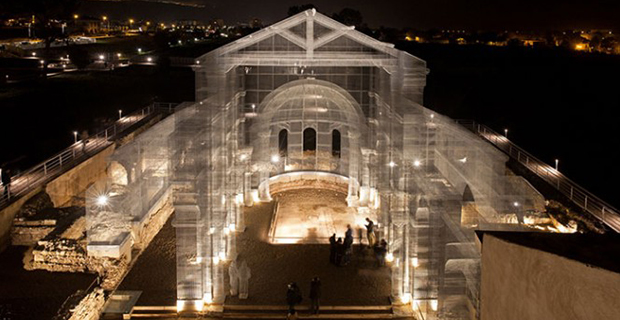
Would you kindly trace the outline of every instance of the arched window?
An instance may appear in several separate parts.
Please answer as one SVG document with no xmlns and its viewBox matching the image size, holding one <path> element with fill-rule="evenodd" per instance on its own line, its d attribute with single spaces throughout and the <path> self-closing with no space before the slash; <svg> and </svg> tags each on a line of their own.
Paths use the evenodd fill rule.
<svg viewBox="0 0 620 320">
<path fill-rule="evenodd" d="M 303 132 L 303 151 L 316 151 L 317 143 L 316 135 L 316 131 L 312 128 L 306 128 Z"/>
<path fill-rule="evenodd" d="M 333 130 L 332 133 L 332 156 L 340 158 L 341 154 L 341 135 L 339 131 L 337 130 Z"/>
<path fill-rule="evenodd" d="M 287 157 L 288 151 L 288 132 L 286 129 L 282 129 L 279 133 L 278 143 L 279 153 L 280 157 Z"/>
</svg>

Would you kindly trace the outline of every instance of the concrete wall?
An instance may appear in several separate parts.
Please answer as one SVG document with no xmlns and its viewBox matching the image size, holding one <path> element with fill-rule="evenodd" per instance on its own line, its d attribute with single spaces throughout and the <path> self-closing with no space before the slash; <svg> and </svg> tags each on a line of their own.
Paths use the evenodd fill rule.
<svg viewBox="0 0 620 320">
<path fill-rule="evenodd" d="M 45 189 L 47 194 L 49 195 L 55 207 L 61 207 L 66 205 L 76 198 L 84 198 L 85 192 L 90 185 L 99 180 L 106 178 L 107 158 L 115 151 L 115 145 L 113 144 L 84 161 L 70 170 L 48 183 Z"/>
<path fill-rule="evenodd" d="M 508 242 L 485 233 L 482 248 L 481 313 L 481 320 L 547 320 L 594 319 L 598 320 L 613 319 L 620 319 L 620 274 L 587 265 L 573 260 Z"/>
</svg>

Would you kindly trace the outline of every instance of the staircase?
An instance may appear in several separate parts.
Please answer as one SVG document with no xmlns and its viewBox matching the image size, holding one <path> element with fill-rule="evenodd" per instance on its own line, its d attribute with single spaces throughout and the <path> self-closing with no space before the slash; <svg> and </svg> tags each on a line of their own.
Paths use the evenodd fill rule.
<svg viewBox="0 0 620 320">
<path fill-rule="evenodd" d="M 407 319 L 394 315 L 391 304 L 383 306 L 321 306 L 319 315 L 309 314 L 309 306 L 300 306 L 296 307 L 298 314 L 298 319 Z M 246 305 L 224 305 L 223 319 L 286 319 L 287 315 L 288 307 L 284 305 L 270 306 Z"/>
</svg>

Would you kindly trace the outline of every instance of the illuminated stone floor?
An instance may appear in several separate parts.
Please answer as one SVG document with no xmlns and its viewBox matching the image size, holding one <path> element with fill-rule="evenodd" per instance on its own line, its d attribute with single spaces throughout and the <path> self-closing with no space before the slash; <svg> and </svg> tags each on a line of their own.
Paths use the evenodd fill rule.
<svg viewBox="0 0 620 320">
<path fill-rule="evenodd" d="M 343 237 L 348 223 L 356 230 L 355 234 L 357 238 L 358 229 L 363 227 L 367 216 L 376 221 L 375 217 L 371 215 L 358 213 L 356 209 L 348 207 L 346 201 L 346 195 L 329 190 L 311 189 L 303 189 L 280 193 L 274 196 L 278 204 L 276 213 L 270 229 L 269 240 L 273 243 L 328 243 L 328 239 L 334 232 L 339 237 Z"/>
</svg>

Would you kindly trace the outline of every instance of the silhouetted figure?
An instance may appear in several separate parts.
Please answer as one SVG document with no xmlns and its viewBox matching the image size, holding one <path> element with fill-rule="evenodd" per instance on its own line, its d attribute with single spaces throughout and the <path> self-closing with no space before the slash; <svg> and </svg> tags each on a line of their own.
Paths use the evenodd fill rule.
<svg viewBox="0 0 620 320">
<path fill-rule="evenodd" d="M 239 286 L 239 299 L 246 299 L 248 298 L 249 290 L 249 280 L 251 277 L 251 271 L 249 267 L 248 266 L 246 261 L 242 261 L 240 267 L 238 268 Z"/>
<path fill-rule="evenodd" d="M 353 237 L 353 229 L 352 229 L 350 224 L 347 224 L 347 229 L 345 233 L 345 240 L 348 237 Z"/>
<path fill-rule="evenodd" d="M 88 142 L 89 135 L 87 130 L 83 130 L 80 135 L 80 139 L 82 144 L 82 152 L 85 153 L 86 151 L 86 145 Z"/>
<path fill-rule="evenodd" d="M 10 198 L 10 194 L 11 190 L 10 189 L 11 179 L 12 179 L 10 170 L 7 168 L 3 168 L 0 173 L 1 175 L 0 179 L 4 188 L 4 196 L 8 199 Z"/>
<path fill-rule="evenodd" d="M 302 302 L 302 296 L 300 288 L 299 288 L 295 282 L 293 282 L 288 285 L 286 296 L 287 303 L 289 307 L 288 311 L 289 317 L 292 316 L 296 316 L 295 304 L 296 305 Z"/>
<path fill-rule="evenodd" d="M 330 263 L 331 263 L 335 264 L 336 260 L 336 235 L 335 233 L 329 238 L 330 248 L 330 254 L 329 259 Z"/>
<path fill-rule="evenodd" d="M 341 266 L 343 262 L 343 258 L 345 253 L 345 247 L 342 238 L 338 238 L 337 242 L 336 243 L 336 256 L 335 263 L 337 266 Z"/>
<path fill-rule="evenodd" d="M 343 245 L 344 247 L 344 261 L 343 261 L 345 265 L 349 263 L 351 258 L 353 241 L 352 233 L 352 229 L 349 227 L 346 233 L 346 234 Z"/>
<path fill-rule="evenodd" d="M 310 288 L 310 292 L 309 296 L 311 300 L 310 311 L 313 314 L 318 314 L 319 312 L 319 306 L 320 306 L 319 302 L 321 295 L 321 281 L 318 277 L 314 277 L 311 281 Z"/>
<path fill-rule="evenodd" d="M 374 222 L 367 217 L 366 220 L 369 223 L 365 225 L 367 233 L 368 244 L 370 248 L 374 247 L 374 246 L 376 242 L 375 230 L 375 226 Z"/>
<path fill-rule="evenodd" d="M 383 239 L 372 249 L 374 249 L 375 255 L 377 262 L 378 267 L 385 266 L 385 260 L 387 252 L 387 242 Z"/>
</svg>

